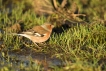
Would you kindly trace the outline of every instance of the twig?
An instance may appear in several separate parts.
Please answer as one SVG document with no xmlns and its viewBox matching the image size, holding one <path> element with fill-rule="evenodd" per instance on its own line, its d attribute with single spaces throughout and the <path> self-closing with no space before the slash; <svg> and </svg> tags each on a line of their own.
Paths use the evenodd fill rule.
<svg viewBox="0 0 106 71">
<path fill-rule="evenodd" d="M 53 0 L 54 8 L 57 9 L 58 9 L 58 7 L 56 1 L 57 0 Z"/>
<path fill-rule="evenodd" d="M 67 0 L 63 0 L 61 4 L 61 8 L 64 8 L 67 3 Z"/>
</svg>

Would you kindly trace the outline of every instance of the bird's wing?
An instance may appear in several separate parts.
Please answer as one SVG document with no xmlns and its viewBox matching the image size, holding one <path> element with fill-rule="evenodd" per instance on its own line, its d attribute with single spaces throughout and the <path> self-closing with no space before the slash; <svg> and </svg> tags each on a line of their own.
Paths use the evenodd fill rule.
<svg viewBox="0 0 106 71">
<path fill-rule="evenodd" d="M 47 30 L 40 26 L 36 26 L 31 29 L 32 30 L 37 33 L 42 34 L 42 35 L 48 32 Z"/>
<path fill-rule="evenodd" d="M 42 27 L 40 26 L 36 26 L 31 29 L 25 32 L 22 32 L 22 34 L 32 35 L 38 37 L 42 37 L 48 32 L 50 31 L 48 31 Z"/>
</svg>

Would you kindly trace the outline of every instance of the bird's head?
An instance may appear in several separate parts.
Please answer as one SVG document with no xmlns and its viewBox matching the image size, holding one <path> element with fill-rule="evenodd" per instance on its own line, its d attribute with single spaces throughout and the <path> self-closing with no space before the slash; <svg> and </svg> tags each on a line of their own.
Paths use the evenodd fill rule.
<svg viewBox="0 0 106 71">
<path fill-rule="evenodd" d="M 54 27 L 55 26 L 49 23 L 45 23 L 42 25 L 40 26 L 42 27 L 48 31 L 52 31 L 52 30 Z"/>
</svg>

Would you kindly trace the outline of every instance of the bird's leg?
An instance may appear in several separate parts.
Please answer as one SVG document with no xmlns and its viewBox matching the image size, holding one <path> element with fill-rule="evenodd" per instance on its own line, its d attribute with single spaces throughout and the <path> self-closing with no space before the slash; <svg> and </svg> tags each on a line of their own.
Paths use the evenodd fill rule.
<svg viewBox="0 0 106 71">
<path fill-rule="evenodd" d="M 38 44 L 34 42 L 34 44 L 39 48 L 37 49 L 41 49 L 41 47 L 37 45 Z"/>
<path fill-rule="evenodd" d="M 46 44 L 45 42 L 43 42 L 39 44 L 43 45 L 47 45 Z"/>
</svg>

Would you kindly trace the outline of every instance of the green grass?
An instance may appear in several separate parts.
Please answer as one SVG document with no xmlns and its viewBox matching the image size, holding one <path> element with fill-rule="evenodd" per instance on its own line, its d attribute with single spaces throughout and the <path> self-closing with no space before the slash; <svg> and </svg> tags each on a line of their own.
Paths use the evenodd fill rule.
<svg viewBox="0 0 106 71">
<path fill-rule="evenodd" d="M 78 71 L 79 71 L 80 68 L 81 68 L 81 70 L 85 71 L 87 69 L 91 69 L 90 71 L 94 71 L 96 69 L 99 71 L 101 65 L 98 64 L 98 62 L 102 60 L 102 59 L 106 57 L 106 49 L 105 51 L 106 47 L 106 31 L 105 33 L 106 28 L 104 26 L 100 25 L 96 24 L 98 25 L 91 26 L 94 28 L 89 28 L 85 26 L 78 26 L 71 28 L 67 31 L 66 31 L 63 33 L 59 35 L 54 34 L 51 38 L 49 42 L 51 43 L 49 44 L 52 44 L 51 48 L 53 48 L 49 51 L 53 50 L 51 51 L 54 51 L 54 56 L 58 57 L 67 61 L 68 60 L 76 63 L 74 64 L 77 65 L 78 62 L 78 64 L 79 66 L 74 66 L 76 71 L 76 67 L 78 67 L 78 69 Z M 55 45 L 54 47 L 52 46 Z M 70 68 L 71 70 L 71 65 Z M 89 67 L 91 68 L 86 68 Z M 79 68 L 80 65 L 81 67 L 80 66 Z M 93 69 L 94 68 L 94 70 Z"/>
<path fill-rule="evenodd" d="M 37 52 L 49 54 L 52 57 L 56 57 L 62 60 L 65 64 L 65 66 L 60 66 L 62 67 L 54 66 L 50 68 L 53 68 L 53 71 L 65 71 L 63 70 L 70 71 L 101 71 L 106 70 L 106 61 L 105 63 L 106 55 L 106 27 L 99 22 L 91 22 L 90 24 L 85 26 L 81 25 L 74 26 L 68 29 L 69 30 L 64 30 L 64 32 L 60 33 L 55 33 L 54 31 L 50 38 L 47 42 L 44 43 L 47 45 L 42 46 L 42 49 L 37 51 Z M 10 26 L 16 23 L 20 20 L 22 20 L 24 25 L 24 30 L 25 30 L 29 29 L 35 25 L 39 25 L 43 24 L 47 20 L 44 16 L 38 17 L 37 17 L 35 13 L 30 10 L 26 12 L 23 15 L 22 11 L 24 7 L 23 4 L 19 4 L 21 5 L 15 9 L 12 10 L 12 12 L 11 16 L 8 16 L 9 11 L 3 8 L 3 12 L 0 12 L 0 29 L 4 29 L 8 26 Z M 28 39 L 22 40 L 19 36 L 9 35 L 7 34 L 9 33 L 4 31 L 4 33 L 0 33 L 1 36 L 0 37 L 3 42 L 4 47 L 3 48 L 1 51 L 3 57 L 6 57 L 2 51 L 3 50 L 7 50 L 7 52 L 13 50 L 20 49 L 20 52 L 23 45 L 25 43 L 22 43 L 30 40 Z M 30 71 L 38 71 L 43 70 L 42 65 L 36 65 L 34 66 L 30 64 L 28 67 L 25 67 L 24 64 L 21 63 L 17 66 L 15 67 L 22 69 L 20 70 Z M 1 64 L 0 71 L 14 71 L 15 69 L 13 68 L 15 64 L 11 63 L 11 60 L 7 59 L 7 64 L 5 64 L 5 59 L 3 63 L 2 61 Z M 28 47 L 27 45 L 26 47 L 34 49 L 38 48 L 32 43 L 28 43 Z M 96 17 L 101 15 L 97 15 L 96 12 L 94 12 L 96 16 L 93 17 Z M 9 58 L 8 54 L 7 53 L 7 58 Z M 88 13 L 88 10 L 84 11 Z M 90 3 L 93 4 L 94 2 Z M 93 20 L 88 20 L 91 21 Z M 94 25 L 89 25 L 92 24 Z"/>
</svg>

